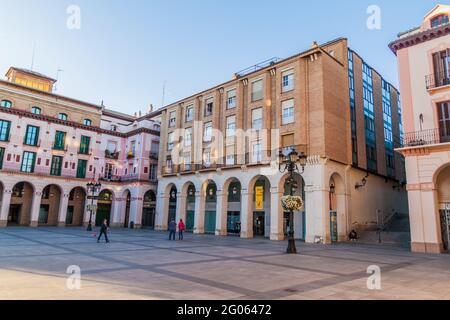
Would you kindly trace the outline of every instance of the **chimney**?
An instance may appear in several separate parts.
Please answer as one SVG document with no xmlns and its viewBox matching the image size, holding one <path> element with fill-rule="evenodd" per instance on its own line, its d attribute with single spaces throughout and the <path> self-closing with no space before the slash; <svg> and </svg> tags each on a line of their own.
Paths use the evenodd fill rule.
<svg viewBox="0 0 450 320">
<path fill-rule="evenodd" d="M 314 41 L 311 47 L 311 49 L 317 49 L 319 46 L 317 42 L 315 41 Z"/>
<path fill-rule="evenodd" d="M 149 110 L 149 113 L 152 113 L 153 111 L 153 104 L 150 104 L 149 108 L 148 112 Z"/>
<path fill-rule="evenodd" d="M 134 115 L 135 119 L 137 116 L 137 112 L 135 112 Z"/>
<path fill-rule="evenodd" d="M 139 117 L 143 116 L 142 115 L 142 113 L 140 109 L 138 115 L 139 113 Z"/>
</svg>

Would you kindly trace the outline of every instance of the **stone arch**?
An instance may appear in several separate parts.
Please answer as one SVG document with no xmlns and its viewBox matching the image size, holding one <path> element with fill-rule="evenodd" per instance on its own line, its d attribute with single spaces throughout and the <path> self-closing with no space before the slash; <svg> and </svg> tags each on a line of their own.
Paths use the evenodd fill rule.
<svg viewBox="0 0 450 320">
<path fill-rule="evenodd" d="M 203 233 L 215 234 L 217 225 L 216 226 L 217 218 L 217 193 L 221 190 L 219 190 L 216 182 L 211 179 L 206 179 L 202 185 L 200 192 L 200 198 L 203 203 L 204 210 L 197 213 L 199 219 L 199 223 L 200 229 L 203 224 Z"/>
<path fill-rule="evenodd" d="M 151 189 L 147 189 L 143 196 L 143 200 L 142 227 L 144 228 L 153 229 L 155 228 L 156 202 L 156 198 L 157 196 L 155 191 Z"/>
<path fill-rule="evenodd" d="M 185 223 L 187 233 L 188 232 L 193 232 L 195 224 L 196 206 L 197 197 L 196 197 L 198 189 L 192 181 L 187 181 L 183 186 L 181 191 L 182 199 L 185 199 L 185 203 L 180 204 L 180 217 Z"/>
<path fill-rule="evenodd" d="M 335 172 L 330 175 L 328 186 L 329 194 L 328 202 L 329 206 L 329 217 L 328 221 L 330 237 L 331 242 L 345 241 L 350 230 L 348 230 L 348 219 L 346 210 L 347 206 L 347 203 L 344 179 L 342 177 L 339 173 Z"/>
<path fill-rule="evenodd" d="M 450 165 L 444 165 L 437 170 L 438 173 L 435 177 L 435 185 L 437 201 L 437 209 L 435 213 L 436 219 L 438 223 L 438 229 L 440 229 L 441 239 L 443 244 L 444 250 L 449 251 L 450 249 L 450 237 L 449 233 L 450 227 L 450 210 L 448 210 L 450 203 Z"/>
<path fill-rule="evenodd" d="M 69 192 L 68 206 L 67 210 L 66 221 L 65 221 L 67 226 L 83 226 L 83 220 L 85 211 L 85 207 L 87 199 L 87 194 L 85 188 L 81 186 L 73 187 Z"/>
<path fill-rule="evenodd" d="M 278 189 L 282 196 L 289 195 L 291 194 L 291 188 L 293 196 L 298 196 L 302 197 L 303 203 L 303 207 L 299 210 L 293 213 L 293 217 L 294 237 L 301 240 L 306 240 L 307 225 L 307 221 L 308 217 L 306 210 L 306 200 L 305 185 L 305 181 L 303 177 L 300 173 L 296 172 L 293 175 L 294 188 L 291 187 L 291 177 L 289 173 L 283 175 L 278 182 Z M 282 214 L 283 227 L 283 231 L 286 236 L 290 226 L 290 220 L 289 218 L 290 212 L 286 212 L 279 206 L 281 216 Z"/>
<path fill-rule="evenodd" d="M 61 207 L 61 202 L 64 195 L 64 191 L 62 187 L 57 184 L 48 184 L 43 188 L 41 193 L 39 210 L 38 223 L 39 226 L 58 226 L 58 218 Z"/>
<path fill-rule="evenodd" d="M 272 204 L 271 195 L 271 191 L 272 185 L 270 179 L 264 175 L 256 175 L 249 181 L 248 188 L 248 194 L 249 202 L 248 200 L 247 226 L 248 232 L 253 234 L 251 236 L 260 236 L 269 237 L 271 230 L 271 208 Z"/>
<path fill-rule="evenodd" d="M 242 225 L 242 191 L 243 187 L 242 183 L 239 178 L 233 177 L 229 177 L 224 183 L 222 188 L 223 192 L 223 203 L 222 208 L 223 212 L 226 216 L 226 221 L 223 222 L 227 225 L 221 227 L 225 229 L 227 234 L 236 235 L 241 235 Z"/>
<path fill-rule="evenodd" d="M 36 186 L 30 182 L 24 181 L 20 181 L 13 185 L 11 189 L 12 190 L 11 199 L 7 221 L 7 225 L 18 225 L 27 226 L 31 224 L 32 218 L 32 209 L 35 204 L 35 201 L 40 201 L 36 195 L 35 197 L 36 190 Z"/>
<path fill-rule="evenodd" d="M 107 219 L 109 224 L 111 224 L 111 220 L 113 212 L 113 204 L 117 199 L 115 194 L 113 190 L 105 188 L 101 190 L 98 197 L 97 204 L 97 212 L 95 216 L 95 225 L 100 226 L 105 218 Z"/>
</svg>

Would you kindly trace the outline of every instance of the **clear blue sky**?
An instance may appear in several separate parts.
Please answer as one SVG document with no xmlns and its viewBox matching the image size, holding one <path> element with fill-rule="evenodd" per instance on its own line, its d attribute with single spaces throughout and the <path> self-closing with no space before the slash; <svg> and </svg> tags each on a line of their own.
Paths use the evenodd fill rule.
<svg viewBox="0 0 450 320">
<path fill-rule="evenodd" d="M 327 0 L 305 1 L 295 0 L 285 1 L 263 0 L 100 0 L 0 0 L 0 42 L 0 72 L 4 74 L 9 66 L 30 67 L 34 42 L 36 46 L 34 70 L 55 77 L 58 68 L 62 69 L 57 93 L 95 103 L 104 100 L 106 105 L 112 109 L 130 114 L 140 109 L 145 112 L 150 102 L 159 107 L 162 101 L 162 86 L 166 80 L 166 104 L 198 92 L 230 79 L 235 72 L 274 56 L 284 58 L 309 48 L 312 41 L 325 42 L 341 36 L 349 39 L 350 46 L 394 85 L 398 84 L 396 60 L 386 45 L 395 38 L 397 33 L 419 25 L 424 15 L 438 3 L 426 0 Z M 81 10 L 81 30 L 70 30 L 65 26 L 69 15 L 65 12 L 70 4 L 77 4 Z M 373 4 L 381 8 L 381 30 L 370 30 L 366 27 L 367 7 Z"/>
</svg>

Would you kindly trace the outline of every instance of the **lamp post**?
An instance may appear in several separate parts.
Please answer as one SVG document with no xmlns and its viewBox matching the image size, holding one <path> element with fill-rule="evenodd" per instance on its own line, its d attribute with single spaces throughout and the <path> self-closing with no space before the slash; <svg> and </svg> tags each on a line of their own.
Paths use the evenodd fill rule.
<svg viewBox="0 0 450 320">
<path fill-rule="evenodd" d="M 87 231 L 92 231 L 92 221 L 93 205 L 94 201 L 98 196 L 99 191 L 100 193 L 101 187 L 102 185 L 99 183 L 95 183 L 91 182 L 87 184 L 87 186 L 88 200 L 90 197 L 91 201 L 91 206 L 89 209 L 90 215 Z"/>
<path fill-rule="evenodd" d="M 294 177 L 294 173 L 299 173 L 303 175 L 307 160 L 307 156 L 302 152 L 299 154 L 293 147 L 287 156 L 280 149 L 279 158 L 279 169 L 280 173 L 285 173 L 286 171 L 290 174 L 287 182 L 290 186 L 290 196 L 294 195 L 296 184 Z M 294 215 L 293 210 L 290 210 L 289 215 L 289 222 L 288 241 L 287 254 L 297 254 L 294 235 Z M 301 167 L 301 172 L 298 166 L 298 163 Z"/>
</svg>

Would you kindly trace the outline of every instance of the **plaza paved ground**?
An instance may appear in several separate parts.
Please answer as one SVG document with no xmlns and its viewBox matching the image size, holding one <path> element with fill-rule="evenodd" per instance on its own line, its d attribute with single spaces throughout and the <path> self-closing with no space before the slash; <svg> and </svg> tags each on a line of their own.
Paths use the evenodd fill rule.
<svg viewBox="0 0 450 320">
<path fill-rule="evenodd" d="M 184 241 L 171 242 L 167 241 L 167 234 L 142 230 L 112 230 L 110 235 L 112 242 L 97 244 L 92 235 L 82 229 L 38 228 L 7 228 L 0 230 L 0 299 L 7 299 L 450 299 L 450 256 L 412 254 L 406 249 L 386 246 L 345 244 L 329 246 L 298 244 L 300 255 L 293 256 L 283 254 L 286 242 L 273 242 L 263 239 L 246 240 L 233 237 L 195 236 L 187 233 Z M 82 269 L 81 290 L 69 290 L 66 285 L 67 277 L 66 271 L 69 265 L 77 265 Z M 368 275 L 366 271 L 369 265 L 377 265 L 382 269 L 381 290 L 368 290 L 366 283 Z"/>
</svg>

